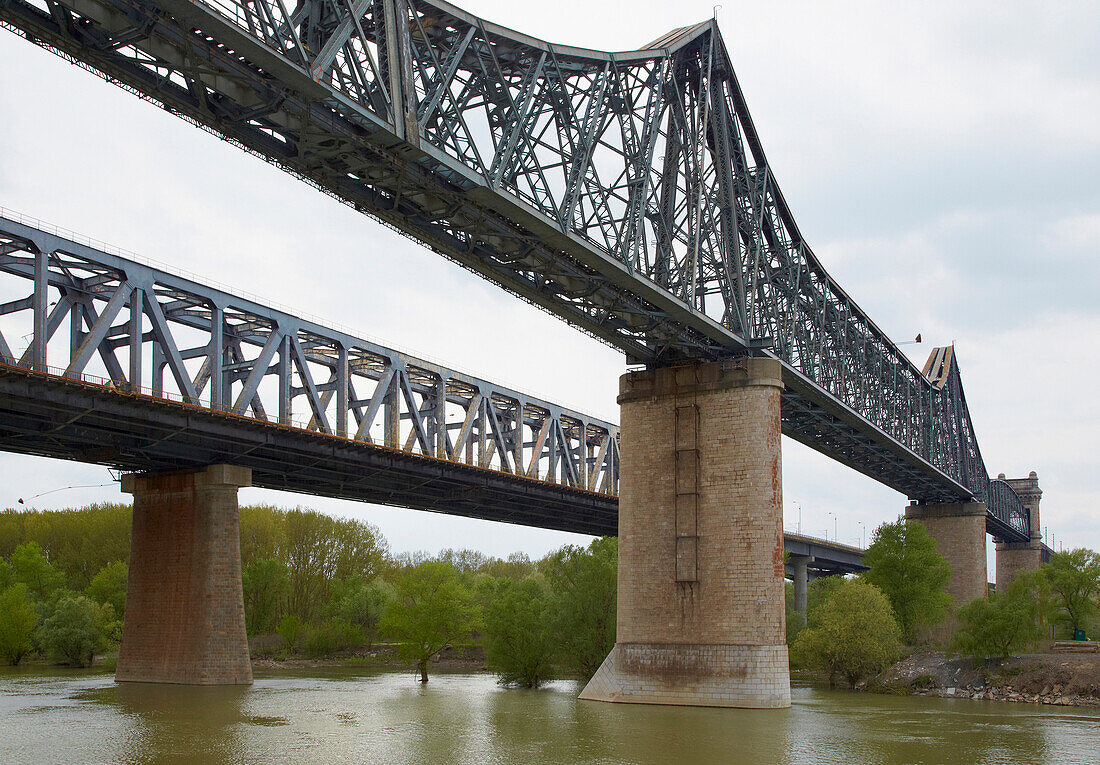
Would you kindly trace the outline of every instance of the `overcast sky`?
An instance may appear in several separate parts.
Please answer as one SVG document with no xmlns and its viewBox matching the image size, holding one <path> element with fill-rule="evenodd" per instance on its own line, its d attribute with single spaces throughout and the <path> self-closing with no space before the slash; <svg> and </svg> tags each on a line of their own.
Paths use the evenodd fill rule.
<svg viewBox="0 0 1100 765">
<path fill-rule="evenodd" d="M 1100 2 L 969 3 L 724 2 L 717 16 L 771 166 L 806 236 L 828 270 L 895 341 L 923 334 L 924 346 L 905 346 L 920 365 L 932 346 L 955 342 L 971 413 L 990 473 L 1040 474 L 1043 524 L 1064 544 L 1100 549 L 1100 405 L 1097 397 L 1100 263 Z M 0 205 L 360 330 L 371 337 L 614 422 L 622 356 L 270 166 L 7 32 L 0 33 Z M 631 49 L 712 14 L 712 3 L 466 0 L 461 7 L 497 22 L 555 42 L 613 50 Z M 851 542 L 903 511 L 905 497 L 784 438 L 785 520 L 793 530 L 801 507 L 803 531 Z M 240 501 L 304 506 L 377 524 L 397 551 L 471 546 L 499 556 L 520 549 L 536 556 L 581 536 L 248 488 Z M 105 468 L 0 453 L 0 508 L 60 487 L 110 482 Z M 54 492 L 28 503 L 41 509 L 123 499 L 116 485 Z"/>
</svg>

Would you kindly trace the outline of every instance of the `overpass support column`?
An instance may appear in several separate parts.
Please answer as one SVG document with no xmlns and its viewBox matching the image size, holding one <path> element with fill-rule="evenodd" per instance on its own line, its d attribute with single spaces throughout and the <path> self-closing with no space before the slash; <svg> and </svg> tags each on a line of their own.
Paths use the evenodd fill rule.
<svg viewBox="0 0 1100 765">
<path fill-rule="evenodd" d="M 987 593 L 986 544 L 986 504 L 978 502 L 942 503 L 919 503 L 913 502 L 905 510 L 906 519 L 920 522 L 936 542 L 938 551 L 947 561 L 952 570 L 952 576 L 946 590 L 954 599 L 956 606 L 961 606 L 977 598 L 985 597 Z"/>
<path fill-rule="evenodd" d="M 790 555 L 789 560 L 792 570 L 793 589 L 795 609 L 805 617 L 807 610 L 808 564 L 813 561 L 813 557 L 804 555 Z"/>
<path fill-rule="evenodd" d="M 251 484 L 251 470 L 227 465 L 216 465 L 192 472 L 124 475 L 121 489 L 134 495 L 132 542 L 124 626 L 115 680 L 203 685 L 251 684 L 252 680 L 243 609 L 237 494 L 238 488 Z"/>
<path fill-rule="evenodd" d="M 1042 491 L 1039 487 L 1037 473 L 1032 470 L 1027 478 L 1015 479 L 1005 479 L 1004 473 L 999 475 L 997 479 L 1006 481 L 1021 499 L 1029 514 L 1030 540 L 1021 543 L 998 541 L 996 545 L 996 584 L 998 592 L 1003 592 L 1019 571 L 1038 569 L 1042 562 L 1042 539 L 1039 510 Z"/>
<path fill-rule="evenodd" d="M 620 480 L 617 644 L 581 694 L 582 699 L 620 702 L 780 709 L 791 705 L 785 627 L 780 441 L 781 364 L 773 359 L 740 358 L 630 373 L 621 377 Z"/>
</svg>

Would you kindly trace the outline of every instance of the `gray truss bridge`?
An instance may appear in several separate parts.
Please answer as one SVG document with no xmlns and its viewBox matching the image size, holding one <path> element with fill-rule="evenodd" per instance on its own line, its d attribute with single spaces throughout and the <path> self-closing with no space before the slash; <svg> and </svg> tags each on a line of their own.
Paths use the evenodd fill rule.
<svg viewBox="0 0 1100 765">
<path fill-rule="evenodd" d="M 29 0 L 0 0 L 0 22 L 13 31 L 254 153 L 626 353 L 630 361 L 654 367 L 740 355 L 775 357 L 783 363 L 782 432 L 910 496 L 929 503 L 977 499 L 987 504 L 989 532 L 1009 542 L 1029 540 L 1028 513 L 1009 485 L 988 479 L 968 413 L 957 366 L 950 351 L 938 352 L 922 373 L 827 274 L 803 238 L 772 174 L 716 24 L 708 22 L 676 30 L 637 51 L 606 53 L 551 44 L 496 26 L 439 0 Z"/>
</svg>

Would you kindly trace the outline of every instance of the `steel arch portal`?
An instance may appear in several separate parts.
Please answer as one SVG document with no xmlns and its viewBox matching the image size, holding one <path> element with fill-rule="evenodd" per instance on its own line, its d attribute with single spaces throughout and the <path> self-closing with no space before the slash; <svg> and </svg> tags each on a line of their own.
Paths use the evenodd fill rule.
<svg viewBox="0 0 1100 765">
<path fill-rule="evenodd" d="M 609 53 L 550 44 L 492 24 L 439 0 L 273 0 L 0 0 L 0 24 L 254 153 L 621 350 L 635 363 L 658 365 L 744 353 L 773 355 L 784 364 L 783 432 L 920 501 L 978 499 L 988 505 L 990 531 L 1006 540 L 1027 540 L 1028 513 L 1010 489 L 990 482 L 974 435 L 954 358 L 945 353 L 922 374 L 828 275 L 804 239 L 773 177 L 715 21 L 678 29 L 636 51 Z"/>
</svg>

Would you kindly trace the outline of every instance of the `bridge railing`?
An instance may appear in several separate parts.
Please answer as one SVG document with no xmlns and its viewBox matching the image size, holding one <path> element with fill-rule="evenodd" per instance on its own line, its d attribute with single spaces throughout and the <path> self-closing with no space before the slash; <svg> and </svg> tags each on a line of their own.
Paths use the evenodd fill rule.
<svg viewBox="0 0 1100 765">
<path fill-rule="evenodd" d="M 0 356 L 23 368 L 99 385 L 123 395 L 146 395 L 254 419 L 613 495 L 618 488 L 618 430 L 616 425 L 439 365 L 201 283 L 5 217 L 0 217 Z M 24 347 L 14 349 L 8 338 L 27 340 Z"/>
</svg>

